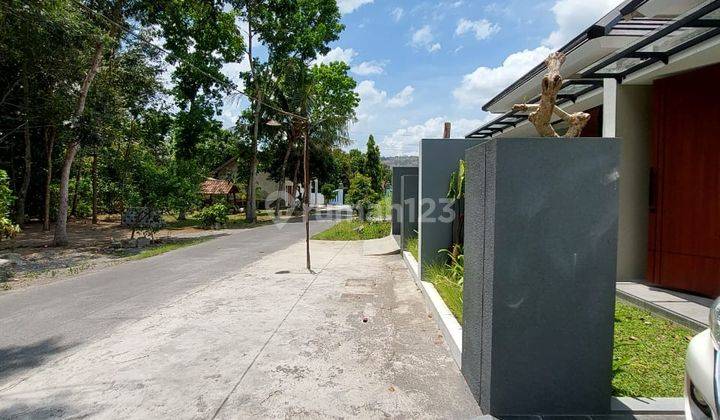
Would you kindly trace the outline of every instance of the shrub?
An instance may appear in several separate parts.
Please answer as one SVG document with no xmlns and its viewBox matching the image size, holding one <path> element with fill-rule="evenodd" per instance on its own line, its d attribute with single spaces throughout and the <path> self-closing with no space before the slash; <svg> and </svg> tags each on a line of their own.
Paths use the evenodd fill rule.
<svg viewBox="0 0 720 420">
<path fill-rule="evenodd" d="M 456 283 L 457 285 L 462 287 L 464 284 L 464 256 L 462 247 L 458 246 L 454 249 L 455 253 L 444 249 L 438 252 L 442 254 L 446 254 L 449 258 L 450 262 L 446 264 L 447 268 L 449 269 L 448 274 L 449 279 Z"/>
<path fill-rule="evenodd" d="M 14 200 L 14 196 L 13 196 L 9 186 L 9 179 L 6 172 L 4 170 L 0 170 L 0 239 L 14 237 L 20 230 L 19 226 L 13 224 L 9 217 L 10 210 Z"/>
<path fill-rule="evenodd" d="M 229 216 L 229 210 L 227 206 L 223 204 L 215 204 L 201 210 L 199 214 L 199 218 L 202 226 L 205 228 L 215 228 L 227 224 Z"/>
<path fill-rule="evenodd" d="M 335 199 L 337 194 L 336 194 L 335 190 L 336 190 L 335 186 L 331 184 L 324 184 L 321 188 L 321 192 L 325 199 L 326 203 L 327 203 Z"/>
<path fill-rule="evenodd" d="M 377 196 L 372 188 L 371 179 L 364 175 L 358 173 L 353 176 L 349 190 L 347 195 L 347 199 L 349 203 L 354 205 L 360 216 L 361 220 L 364 220 L 367 211 L 376 201 Z"/>
<path fill-rule="evenodd" d="M 391 217 L 392 202 L 392 198 L 389 194 L 385 194 L 383 198 L 373 205 L 371 211 L 371 215 L 374 219 L 383 220 L 387 220 Z"/>
</svg>

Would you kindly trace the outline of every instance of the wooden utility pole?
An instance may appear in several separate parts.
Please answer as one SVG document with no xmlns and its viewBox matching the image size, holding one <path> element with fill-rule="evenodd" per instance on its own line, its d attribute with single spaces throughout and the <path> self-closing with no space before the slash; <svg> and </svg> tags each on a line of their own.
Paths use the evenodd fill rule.
<svg viewBox="0 0 720 420">
<path fill-rule="evenodd" d="M 309 271 L 312 271 L 311 266 L 310 247 L 309 224 L 310 211 L 309 188 L 309 180 L 310 176 L 309 163 L 309 149 L 308 145 L 309 137 L 309 121 L 305 121 L 304 134 L 304 149 L 303 158 L 304 180 L 304 191 L 303 196 L 304 206 L 304 218 L 306 238 L 306 266 Z"/>
<path fill-rule="evenodd" d="M 445 122 L 444 124 L 444 128 L 443 139 L 450 139 L 451 133 L 451 123 L 449 122 Z"/>
</svg>

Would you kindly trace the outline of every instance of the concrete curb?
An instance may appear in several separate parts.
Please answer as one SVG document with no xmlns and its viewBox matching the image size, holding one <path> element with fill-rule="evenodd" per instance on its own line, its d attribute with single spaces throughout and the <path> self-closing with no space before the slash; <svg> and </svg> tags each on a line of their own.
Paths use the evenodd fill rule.
<svg viewBox="0 0 720 420">
<path fill-rule="evenodd" d="M 698 333 L 708 329 L 707 325 L 685 316 L 681 314 L 660 306 L 653 303 L 639 298 L 616 288 L 617 297 L 626 302 L 632 305 L 646 310 L 684 326 Z"/>
<path fill-rule="evenodd" d="M 362 244 L 363 246 L 363 255 L 370 256 L 382 256 L 398 254 L 402 251 L 401 250 L 394 236 L 390 235 L 383 238 L 370 240 L 364 240 Z"/>
<path fill-rule="evenodd" d="M 632 397 L 613 397 L 611 400 L 611 410 L 613 414 L 655 415 L 684 415 L 685 402 L 683 398 L 650 398 L 640 397 L 636 398 Z"/>
<path fill-rule="evenodd" d="M 459 368 L 461 368 L 462 350 L 462 328 L 433 285 L 420 279 L 418 264 L 411 253 L 403 251 L 403 259 L 418 287 L 421 291 L 430 310 L 449 347 L 453 359 Z"/>
</svg>

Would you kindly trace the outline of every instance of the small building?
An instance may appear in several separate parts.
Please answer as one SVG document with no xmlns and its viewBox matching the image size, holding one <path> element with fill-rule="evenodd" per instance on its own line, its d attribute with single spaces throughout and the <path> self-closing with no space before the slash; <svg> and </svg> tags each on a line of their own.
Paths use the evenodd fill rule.
<svg viewBox="0 0 720 420">
<path fill-rule="evenodd" d="M 278 183 L 272 180 L 269 173 L 261 171 L 257 173 L 255 184 L 256 198 L 260 207 L 264 206 L 266 199 L 272 194 L 278 192 Z M 235 157 L 229 159 L 213 171 L 212 176 L 217 179 L 221 179 L 230 181 L 240 178 L 240 172 L 247 169 L 244 167 L 240 167 L 239 159 Z M 292 196 L 293 185 L 292 180 L 285 180 L 285 193 Z M 242 197 L 244 198 L 246 194 L 243 190 Z M 303 189 L 298 185 L 301 191 Z"/>
<path fill-rule="evenodd" d="M 241 204 L 238 200 L 237 194 L 241 193 L 236 185 L 229 181 L 212 178 L 208 178 L 201 184 L 200 191 L 204 202 L 208 204 L 220 202 L 224 202 L 232 206 L 236 206 Z"/>
<path fill-rule="evenodd" d="M 667 288 L 688 291 L 712 297 L 720 296 L 720 100 L 720 0 L 627 0 L 561 49 L 568 57 L 562 72 L 566 82 L 558 97 L 559 104 L 569 112 L 585 111 L 593 116 L 583 136 L 616 137 L 622 139 L 617 281 L 644 281 Z M 466 136 L 473 139 L 533 137 L 537 135 L 526 115 L 512 111 L 513 104 L 539 101 L 540 83 L 546 71 L 544 64 L 540 62 L 537 67 L 505 89 L 484 106 L 484 110 L 501 115 Z M 558 131 L 563 132 L 562 121 L 556 121 Z"/>
</svg>

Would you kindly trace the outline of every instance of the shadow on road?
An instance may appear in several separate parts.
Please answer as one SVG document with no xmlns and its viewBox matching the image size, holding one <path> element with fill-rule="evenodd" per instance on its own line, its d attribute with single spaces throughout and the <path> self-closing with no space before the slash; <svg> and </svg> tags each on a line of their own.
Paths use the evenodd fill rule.
<svg viewBox="0 0 720 420">
<path fill-rule="evenodd" d="M 76 346 L 78 344 L 61 344 L 61 337 L 53 337 L 31 344 L 24 346 L 12 346 L 0 348 L 0 380 L 4 379 L 14 374 L 38 367 L 43 364 L 51 357 Z M 1 412 L 0 418 L 5 418 Z"/>
<path fill-rule="evenodd" d="M 20 403 L 15 403 L 6 407 L 0 408 L 0 419 L 33 419 L 33 420 L 65 418 L 82 418 L 92 416 L 94 413 L 81 412 L 72 407 L 62 404 L 49 402 L 38 401 L 34 404 Z"/>
</svg>

